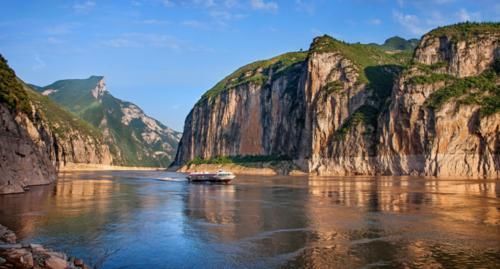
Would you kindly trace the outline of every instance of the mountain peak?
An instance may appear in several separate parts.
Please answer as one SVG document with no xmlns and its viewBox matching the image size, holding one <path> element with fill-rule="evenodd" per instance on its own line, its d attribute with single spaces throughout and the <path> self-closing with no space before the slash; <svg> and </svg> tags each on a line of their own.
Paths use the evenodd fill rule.
<svg viewBox="0 0 500 269">
<path fill-rule="evenodd" d="M 408 39 L 408 40 L 399 36 L 394 36 L 385 40 L 385 42 L 381 45 L 383 49 L 390 50 L 399 50 L 403 51 L 408 50 L 413 50 L 418 44 L 419 40 L 417 39 Z"/>
<path fill-rule="evenodd" d="M 96 99 L 100 99 L 104 94 L 107 91 L 106 86 L 105 80 L 103 76 L 92 76 L 88 79 L 98 79 L 97 84 L 92 90 L 91 92 L 92 96 Z"/>
</svg>

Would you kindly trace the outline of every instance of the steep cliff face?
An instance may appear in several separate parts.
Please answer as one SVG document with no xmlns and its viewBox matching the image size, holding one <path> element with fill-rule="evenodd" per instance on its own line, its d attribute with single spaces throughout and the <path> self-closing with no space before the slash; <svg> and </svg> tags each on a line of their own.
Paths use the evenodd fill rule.
<svg viewBox="0 0 500 269">
<path fill-rule="evenodd" d="M 344 43 L 328 37 L 315 38 L 306 56 L 292 65 L 297 67 L 273 77 L 273 65 L 268 63 L 283 56 L 244 67 L 228 77 L 206 94 L 195 106 L 186 120 L 185 130 L 175 163 L 180 165 L 196 158 L 208 159 L 220 156 L 251 155 L 263 155 L 288 156 L 305 171 L 322 175 L 401 175 L 498 177 L 499 165 L 499 82 L 498 77 L 500 28 L 498 24 L 465 24 L 436 29 L 423 37 L 411 61 L 408 52 L 387 52 L 376 46 Z M 254 79 L 254 74 L 261 74 L 261 80 Z M 234 84 L 227 82 L 237 80 Z"/>
<path fill-rule="evenodd" d="M 73 163 L 111 164 L 112 157 L 99 132 L 56 105 L 46 98 L 32 90 L 16 77 L 14 72 L 9 68 L 4 58 L 0 56 L 0 146 L 0 156 L 2 160 L 0 164 L 0 193 L 23 192 L 23 186 L 46 184 L 55 180 L 57 169 Z"/>
<path fill-rule="evenodd" d="M 454 34 L 447 28 L 435 30 L 424 36 L 415 53 L 415 62 L 396 83 L 391 99 L 389 110 L 378 120 L 381 127 L 379 153 L 379 170 L 385 174 L 413 174 L 435 176 L 498 177 L 499 169 L 499 130 L 500 124 L 498 111 L 500 105 L 498 101 L 500 94 L 499 87 L 498 70 L 491 70 L 498 59 L 498 53 L 500 45 L 500 31 L 483 31 L 466 37 Z"/>
<path fill-rule="evenodd" d="M 166 167 L 172 162 L 181 134 L 145 114 L 143 110 L 136 105 L 116 98 L 107 91 L 104 76 L 92 76 L 86 79 L 74 79 L 60 80 L 44 87 L 36 87 L 38 92 L 48 97 L 72 112 L 91 125 L 102 130 L 107 143 L 115 157 L 113 163 L 119 165 Z"/>
<path fill-rule="evenodd" d="M 307 54 L 298 52 L 285 54 L 269 60 L 255 63 L 242 68 L 226 78 L 203 96 L 187 117 L 183 133 L 175 163 L 184 163 L 197 157 L 210 158 L 215 156 L 240 155 L 261 155 L 294 156 L 298 154 L 304 122 L 304 112 L 303 92 L 298 90 L 305 67 L 304 60 Z"/>
</svg>

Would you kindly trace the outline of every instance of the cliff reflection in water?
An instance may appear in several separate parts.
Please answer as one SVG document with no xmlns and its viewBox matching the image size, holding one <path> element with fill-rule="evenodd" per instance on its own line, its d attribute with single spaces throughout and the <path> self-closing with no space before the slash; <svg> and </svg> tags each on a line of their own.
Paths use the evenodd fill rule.
<svg viewBox="0 0 500 269">
<path fill-rule="evenodd" d="M 313 177 L 301 180 L 296 178 L 277 178 L 256 181 L 249 177 L 243 177 L 245 184 L 225 187 L 205 185 L 194 186 L 187 195 L 184 214 L 195 221 L 189 223 L 189 230 L 194 230 L 205 241 L 214 244 L 217 252 L 224 253 L 230 245 L 228 256 L 236 249 L 244 249 L 237 256 L 237 262 L 243 264 L 268 265 L 303 268 L 348 268 L 368 266 L 408 267 L 435 266 L 453 267 L 458 265 L 494 267 L 500 260 L 498 253 L 500 214 L 499 208 L 500 186 L 498 182 L 464 181 L 452 181 L 402 177 L 332 178 Z M 225 244 L 220 248 L 216 247 L 221 243 Z"/>
<path fill-rule="evenodd" d="M 153 268 L 206 267 L 293 268 L 414 267 L 474 267 L 495 268 L 500 262 L 500 185 L 499 181 L 443 180 L 402 177 L 240 177 L 231 185 L 188 184 L 180 174 L 164 172 L 85 172 L 63 174 L 55 186 L 34 187 L 27 194 L 0 196 L 0 222 L 15 230 L 22 239 L 44 243 L 50 247 L 83 257 L 93 264 L 101 264 L 103 268 Z M 153 180 L 161 177 L 168 181 Z"/>
</svg>

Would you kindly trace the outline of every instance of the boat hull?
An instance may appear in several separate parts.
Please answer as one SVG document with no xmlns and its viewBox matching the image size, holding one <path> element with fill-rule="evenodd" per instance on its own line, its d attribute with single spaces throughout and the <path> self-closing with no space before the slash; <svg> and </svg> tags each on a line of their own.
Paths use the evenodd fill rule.
<svg viewBox="0 0 500 269">
<path fill-rule="evenodd" d="M 201 182 L 220 183 L 229 183 L 233 178 L 234 180 L 234 176 L 218 176 L 215 174 L 199 174 L 197 175 L 190 175 L 186 178 L 191 182 L 196 183 L 198 182 L 203 183 Z"/>
</svg>

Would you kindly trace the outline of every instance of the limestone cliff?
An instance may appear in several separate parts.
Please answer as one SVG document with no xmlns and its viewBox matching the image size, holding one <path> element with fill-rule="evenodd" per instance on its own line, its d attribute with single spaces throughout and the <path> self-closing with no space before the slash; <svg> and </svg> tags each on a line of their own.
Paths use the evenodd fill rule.
<svg viewBox="0 0 500 269">
<path fill-rule="evenodd" d="M 388 110 L 379 120 L 381 127 L 379 141 L 379 170 L 385 174 L 413 174 L 435 176 L 498 177 L 500 168 L 499 156 L 500 116 L 498 112 L 500 105 L 498 99 L 500 95 L 498 74 L 498 70 L 492 70 L 500 55 L 500 30 L 496 28 L 468 34 L 468 36 L 458 35 L 453 28 L 442 28 L 431 32 L 423 37 L 415 52 L 414 63 L 396 82 L 391 98 L 391 104 Z"/>
<path fill-rule="evenodd" d="M 242 68 L 232 75 L 226 78 L 203 96 L 190 113 L 186 120 L 183 135 L 176 158 L 177 163 L 184 163 L 196 157 L 208 158 L 219 156 L 244 154 L 249 155 L 262 155 L 295 156 L 299 153 L 302 131 L 304 127 L 304 112 L 303 92 L 299 91 L 303 72 L 306 68 L 304 60 L 307 54 L 299 52 L 282 55 L 272 59 L 248 65 Z M 225 88 L 235 89 L 228 92 Z"/>
<path fill-rule="evenodd" d="M 479 177 L 498 177 L 500 144 L 499 86 L 500 24 L 459 24 L 434 30 L 422 38 L 412 57 L 406 52 L 385 51 L 376 46 L 344 43 L 325 36 L 316 38 L 307 53 L 290 53 L 265 61 L 256 62 L 240 69 L 226 78 L 205 94 L 188 115 L 175 164 L 182 165 L 196 159 L 208 159 L 221 156 L 251 155 L 286 156 L 307 172 L 323 175 L 405 175 Z M 289 55 L 301 55 L 291 61 Z"/>
<path fill-rule="evenodd" d="M 112 157 L 99 132 L 78 119 L 68 112 L 60 108 L 49 100 L 31 89 L 16 77 L 14 72 L 9 68 L 4 58 L 0 56 L 0 160 L 0 193 L 8 193 L 23 192 L 24 186 L 46 184 L 55 180 L 58 169 L 72 163 L 112 164 Z"/>
<path fill-rule="evenodd" d="M 115 157 L 113 161 L 114 165 L 163 167 L 168 166 L 173 160 L 180 137 L 180 133 L 164 125 L 157 120 L 149 116 L 137 105 L 114 97 L 107 89 L 104 77 L 100 76 L 92 76 L 86 79 L 70 79 L 60 80 L 43 87 L 36 87 L 37 91 L 51 99 L 94 127 L 102 130 L 105 140 Z"/>
</svg>

